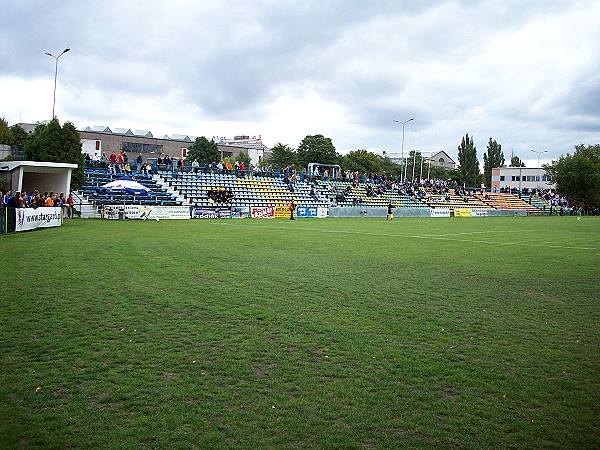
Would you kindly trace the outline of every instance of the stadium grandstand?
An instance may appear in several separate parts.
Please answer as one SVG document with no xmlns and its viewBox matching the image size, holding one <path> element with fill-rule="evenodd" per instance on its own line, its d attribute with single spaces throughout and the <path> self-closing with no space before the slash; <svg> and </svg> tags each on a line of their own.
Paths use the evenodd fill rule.
<svg viewBox="0 0 600 450">
<path fill-rule="evenodd" d="M 362 208 L 382 209 L 391 204 L 395 208 L 405 210 L 474 210 L 486 212 L 512 212 L 527 215 L 540 215 L 550 212 L 568 214 L 571 209 L 552 199 L 548 200 L 541 194 L 517 194 L 509 192 L 489 192 L 481 190 L 469 190 L 458 187 L 440 186 L 441 181 L 399 184 L 385 179 L 324 179 L 320 177 L 307 177 L 296 174 L 271 173 L 267 174 L 252 170 L 236 171 L 203 170 L 197 173 L 187 169 L 183 171 L 158 169 L 148 173 L 114 174 L 104 167 L 86 168 L 84 183 L 75 195 L 83 209 L 88 204 L 93 211 L 92 217 L 106 205 L 137 205 L 182 206 L 202 208 L 221 208 L 286 207 L 293 202 L 295 206 L 321 208 L 334 207 L 348 210 Z M 99 188 L 106 184 L 126 177 L 147 187 L 147 193 L 140 195 L 133 193 L 104 191 Z"/>
<path fill-rule="evenodd" d="M 106 169 L 85 169 L 85 181 L 77 192 L 78 196 L 88 203 L 92 203 L 98 208 L 108 205 L 137 204 L 142 205 L 174 206 L 178 206 L 183 203 L 179 200 L 153 179 L 143 175 L 133 174 L 128 177 L 144 186 L 148 189 L 144 195 L 140 195 L 124 192 L 104 191 L 99 188 L 113 181 L 124 178 L 125 174 L 112 174 Z"/>
</svg>

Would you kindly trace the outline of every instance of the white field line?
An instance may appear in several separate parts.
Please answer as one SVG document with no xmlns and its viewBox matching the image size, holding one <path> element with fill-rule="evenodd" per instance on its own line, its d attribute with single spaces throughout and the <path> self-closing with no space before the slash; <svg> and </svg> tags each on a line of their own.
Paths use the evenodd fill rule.
<svg viewBox="0 0 600 450">
<path fill-rule="evenodd" d="M 449 235 L 413 235 L 385 233 L 377 233 L 357 231 L 335 230 L 326 230 L 294 226 L 292 229 L 317 232 L 321 233 L 342 234 L 349 234 L 370 236 L 379 237 L 397 237 L 417 239 L 424 239 L 449 241 L 471 243 L 476 243 L 507 246 L 520 246 L 559 249 L 583 250 L 598 251 L 600 249 L 593 247 L 572 246 L 549 244 L 540 244 L 524 242 L 514 242 L 492 241 L 472 239 L 464 239 L 445 237 Z M 262 226 L 246 224 L 236 225 L 238 227 L 248 227 L 264 229 L 281 230 L 289 230 L 289 227 L 279 226 Z M 500 230 L 496 231 L 489 231 L 490 233 L 497 232 L 519 232 L 522 230 Z"/>
<path fill-rule="evenodd" d="M 421 235 L 424 237 L 438 237 L 452 236 L 465 235 L 476 234 L 499 233 L 521 233 L 525 231 L 521 230 L 497 230 L 493 231 L 489 230 L 491 231 L 480 231 L 464 232 L 458 233 L 436 234 L 431 234 Z"/>
</svg>

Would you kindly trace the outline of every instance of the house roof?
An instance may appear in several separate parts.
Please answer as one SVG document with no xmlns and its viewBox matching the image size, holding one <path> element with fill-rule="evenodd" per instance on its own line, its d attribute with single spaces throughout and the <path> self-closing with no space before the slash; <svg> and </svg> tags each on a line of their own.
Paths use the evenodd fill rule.
<svg viewBox="0 0 600 450">
<path fill-rule="evenodd" d="M 119 134 L 133 136 L 133 132 L 128 128 L 114 128 L 113 131 L 114 134 Z"/>
<path fill-rule="evenodd" d="M 451 156 L 446 153 L 446 152 L 442 150 L 431 154 L 429 157 L 429 158 L 433 160 L 437 159 L 441 156 L 445 158 L 446 162 L 448 162 L 456 164 L 456 163 Z"/>
</svg>

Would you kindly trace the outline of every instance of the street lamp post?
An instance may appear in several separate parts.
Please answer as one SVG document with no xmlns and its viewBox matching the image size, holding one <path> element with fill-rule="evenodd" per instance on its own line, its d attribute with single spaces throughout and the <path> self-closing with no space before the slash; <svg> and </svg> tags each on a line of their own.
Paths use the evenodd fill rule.
<svg viewBox="0 0 600 450">
<path fill-rule="evenodd" d="M 539 183 L 541 178 L 541 174 L 540 161 L 541 154 L 549 152 L 546 150 L 542 151 L 530 150 L 533 152 L 537 154 L 538 154 L 538 174 L 536 186 L 537 186 L 537 190 L 539 191 Z"/>
<path fill-rule="evenodd" d="M 405 182 L 406 178 L 406 169 L 407 167 L 406 162 L 404 158 L 404 148 L 405 128 L 405 124 L 409 122 L 414 120 L 414 118 L 410 118 L 409 120 L 403 121 L 394 120 L 394 122 L 399 123 L 402 125 L 402 139 L 401 156 L 404 166 L 404 178 L 401 171 L 401 183 L 403 182 L 403 178 Z"/>
<path fill-rule="evenodd" d="M 57 71 L 58 61 L 61 56 L 67 52 L 70 51 L 70 48 L 66 48 L 57 56 L 55 56 L 47 51 L 45 54 L 54 58 L 55 60 L 55 70 L 54 85 L 53 104 L 52 115 L 52 119 L 56 118 L 55 117 L 55 103 L 56 97 L 57 75 Z"/>
</svg>

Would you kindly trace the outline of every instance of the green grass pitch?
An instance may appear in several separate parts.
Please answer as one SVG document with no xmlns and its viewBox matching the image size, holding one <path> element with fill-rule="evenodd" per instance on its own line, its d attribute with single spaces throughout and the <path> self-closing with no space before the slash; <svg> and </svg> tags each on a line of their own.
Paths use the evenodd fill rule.
<svg viewBox="0 0 600 450">
<path fill-rule="evenodd" d="M 2 267 L 0 302 L 0 448 L 44 448 L 85 447 L 118 448 L 375 448 L 388 447 L 449 448 L 600 448 L 600 218 L 509 218 L 397 219 L 389 223 L 382 219 L 227 220 L 138 222 L 68 220 L 62 228 L 0 236 Z"/>
</svg>

